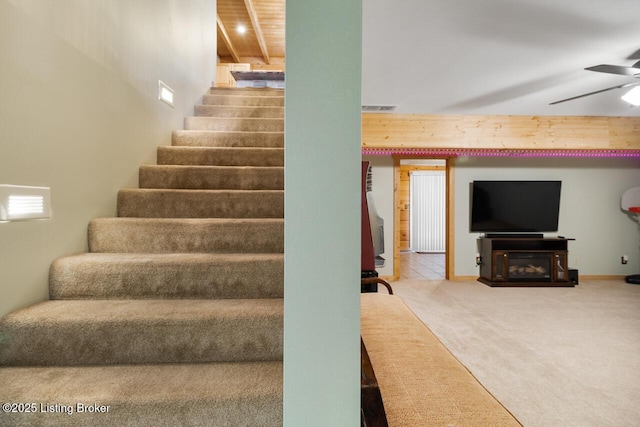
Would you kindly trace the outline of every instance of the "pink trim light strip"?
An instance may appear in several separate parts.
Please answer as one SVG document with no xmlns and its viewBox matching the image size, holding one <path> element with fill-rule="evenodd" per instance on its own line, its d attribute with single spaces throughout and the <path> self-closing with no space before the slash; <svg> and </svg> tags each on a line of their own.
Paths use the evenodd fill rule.
<svg viewBox="0 0 640 427">
<path fill-rule="evenodd" d="M 385 156 L 396 155 L 417 156 L 440 157 L 547 157 L 593 157 L 640 158 L 640 150 L 592 149 L 594 150 L 542 149 L 479 149 L 453 148 L 451 149 L 445 148 L 362 148 L 362 155 L 376 155 Z"/>
</svg>

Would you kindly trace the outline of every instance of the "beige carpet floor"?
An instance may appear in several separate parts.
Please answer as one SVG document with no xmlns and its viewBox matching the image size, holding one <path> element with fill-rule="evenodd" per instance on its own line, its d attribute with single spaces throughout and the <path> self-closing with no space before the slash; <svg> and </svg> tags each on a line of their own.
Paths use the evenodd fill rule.
<svg viewBox="0 0 640 427">
<path fill-rule="evenodd" d="M 492 288 L 475 281 L 464 282 L 404 280 L 392 283 L 394 290 L 449 349 L 476 377 L 499 400 L 527 427 L 572 426 L 640 426 L 640 286 L 627 284 L 622 281 L 583 281 L 576 288 Z"/>
</svg>

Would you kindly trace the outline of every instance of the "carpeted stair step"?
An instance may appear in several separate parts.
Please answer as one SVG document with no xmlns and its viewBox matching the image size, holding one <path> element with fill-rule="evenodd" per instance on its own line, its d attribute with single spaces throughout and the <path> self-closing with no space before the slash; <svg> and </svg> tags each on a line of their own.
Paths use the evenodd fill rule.
<svg viewBox="0 0 640 427">
<path fill-rule="evenodd" d="M 242 132 L 236 131 L 232 132 L 218 131 L 179 130 L 172 133 L 172 146 L 194 146 L 217 147 L 252 147 L 275 148 L 284 148 L 284 132 Z"/>
<path fill-rule="evenodd" d="M 263 96 L 241 96 L 239 95 L 233 96 L 214 94 L 216 95 L 209 94 L 203 95 L 202 104 L 205 105 L 238 106 L 261 106 L 284 107 L 284 97 L 280 96 L 271 96 L 267 95 Z"/>
<path fill-rule="evenodd" d="M 185 165 L 144 165 L 139 168 L 139 188 L 205 189 L 269 190 L 284 190 L 284 167 L 217 166 Z"/>
<path fill-rule="evenodd" d="M 4 337 L 0 350 L 0 364 L 10 366 L 50 366 L 165 363 L 197 363 L 231 361 L 276 361 L 282 359 L 283 321 L 283 298 L 274 299 L 112 300 L 47 301 L 10 313 L 0 320 L 0 334 Z"/>
<path fill-rule="evenodd" d="M 153 218 L 284 218 L 284 190 L 208 190 L 176 189 L 124 189 L 119 191 L 117 201 L 118 217 Z"/>
<path fill-rule="evenodd" d="M 284 302 L 284 185 L 284 90 L 260 88 L 211 88 L 203 97 L 203 105 L 195 106 L 195 116 L 184 119 L 185 130 L 174 131 L 171 147 L 158 147 L 158 166 L 140 167 L 140 188 L 121 190 L 118 195 L 118 218 L 96 218 L 88 226 L 89 253 L 64 257 L 52 262 L 49 275 L 50 300 L 12 312 L 0 320 L 0 402 L 37 402 L 36 413 L 0 413 L 0 425 L 193 426 L 282 426 L 282 373 Z M 79 402 L 94 410 L 82 411 Z M 108 411 L 96 415 L 96 406 Z M 62 409 L 72 408 L 73 417 Z"/>
<path fill-rule="evenodd" d="M 208 117 L 186 117 L 184 121 L 184 126 L 185 130 L 231 131 L 258 132 L 284 132 L 284 120 L 281 118 L 238 118 L 232 117 L 228 118 Z"/>
<path fill-rule="evenodd" d="M 196 252 L 207 253 L 284 253 L 284 219 L 173 219 L 145 218 L 98 218 L 91 221 L 88 228 L 89 239 L 89 251 L 99 253 L 192 253 Z"/>
<path fill-rule="evenodd" d="M 198 165 L 221 166 L 284 166 L 284 148 L 252 148 L 242 147 L 238 148 L 228 147 L 200 147 L 178 146 L 159 146 L 157 152 L 157 163 L 160 165 Z"/>
<path fill-rule="evenodd" d="M 247 362 L 242 363 L 172 364 L 161 365 L 0 368 L 0 402 L 35 402 L 37 411 L 33 413 L 2 413 L 0 417 L 3 426 L 85 426 L 101 427 L 124 426 L 154 426 L 163 427 L 186 426 L 202 426 L 273 427 L 282 426 L 282 362 Z M 107 412 L 100 413 L 78 410 L 78 403 L 92 407 L 96 404 Z M 71 407 L 71 415 L 66 411 Z"/>
<path fill-rule="evenodd" d="M 228 106 L 206 105 L 197 105 L 195 108 L 195 115 L 205 117 L 237 117 L 260 118 L 284 118 L 284 107 L 244 106 Z"/>
<path fill-rule="evenodd" d="M 132 254 L 87 253 L 56 259 L 51 266 L 49 276 L 50 299 L 218 299 L 231 298 L 250 299 L 283 297 L 283 254 Z"/>
<path fill-rule="evenodd" d="M 233 87 L 217 87 L 213 86 L 209 88 L 208 94 L 212 94 L 234 96 L 273 96 L 284 97 L 284 89 L 276 88 L 271 88 L 267 87 L 261 88 L 247 87 L 243 88 Z"/>
</svg>

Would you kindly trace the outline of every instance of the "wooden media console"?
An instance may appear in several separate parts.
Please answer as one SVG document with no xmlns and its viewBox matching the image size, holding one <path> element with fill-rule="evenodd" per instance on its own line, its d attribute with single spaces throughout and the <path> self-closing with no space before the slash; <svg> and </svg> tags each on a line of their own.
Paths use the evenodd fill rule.
<svg viewBox="0 0 640 427">
<path fill-rule="evenodd" d="M 570 287 L 575 285 L 569 278 L 568 257 L 568 241 L 574 239 L 558 238 L 528 237 L 511 237 L 507 235 L 503 237 L 485 237 L 478 239 L 480 254 L 480 274 L 479 281 L 490 286 L 561 286 Z"/>
</svg>

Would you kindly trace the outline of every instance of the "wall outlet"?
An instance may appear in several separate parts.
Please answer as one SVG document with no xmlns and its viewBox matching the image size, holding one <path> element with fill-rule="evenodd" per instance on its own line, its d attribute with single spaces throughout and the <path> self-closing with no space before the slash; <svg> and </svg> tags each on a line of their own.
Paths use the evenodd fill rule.
<svg viewBox="0 0 640 427">
<path fill-rule="evenodd" d="M 623 265 L 628 263 L 628 257 L 627 255 L 623 255 L 621 258 L 621 264 L 623 264 Z"/>
<path fill-rule="evenodd" d="M 578 265 L 578 257 L 574 257 L 573 260 L 573 267 L 577 267 Z"/>
</svg>

